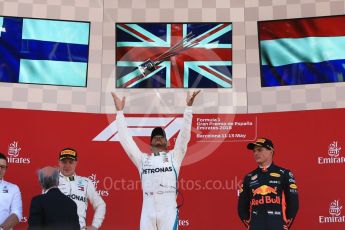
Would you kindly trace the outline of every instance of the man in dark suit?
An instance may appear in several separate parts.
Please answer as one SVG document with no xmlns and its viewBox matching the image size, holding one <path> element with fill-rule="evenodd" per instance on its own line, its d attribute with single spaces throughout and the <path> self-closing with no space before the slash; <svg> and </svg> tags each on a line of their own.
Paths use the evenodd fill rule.
<svg viewBox="0 0 345 230">
<path fill-rule="evenodd" d="M 39 171 L 39 181 L 45 193 L 34 197 L 31 202 L 30 209 L 29 221 L 29 226 L 28 230 L 80 230 L 79 220 L 77 212 L 77 206 L 74 201 L 69 198 L 65 195 L 58 189 L 59 177 L 59 173 L 57 169 L 52 167 L 45 167 Z"/>
</svg>

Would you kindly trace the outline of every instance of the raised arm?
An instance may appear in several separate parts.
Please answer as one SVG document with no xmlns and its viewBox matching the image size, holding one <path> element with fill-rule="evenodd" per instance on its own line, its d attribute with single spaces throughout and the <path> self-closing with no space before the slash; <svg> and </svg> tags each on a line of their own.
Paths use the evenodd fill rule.
<svg viewBox="0 0 345 230">
<path fill-rule="evenodd" d="M 192 115 L 192 110 L 191 106 L 193 105 L 195 97 L 199 94 L 201 90 L 197 90 L 199 91 L 194 91 L 191 95 L 188 91 L 186 101 L 187 107 L 184 112 L 183 121 L 183 123 L 175 143 L 174 150 L 174 157 L 178 162 L 182 162 L 187 150 L 187 146 L 191 136 Z"/>
<path fill-rule="evenodd" d="M 132 161 L 136 166 L 138 168 L 140 168 L 141 164 L 141 154 L 142 154 L 140 150 L 137 146 L 128 130 L 123 112 L 123 111 L 125 104 L 125 97 L 120 98 L 114 93 L 112 93 L 112 94 L 114 101 L 115 106 L 117 111 L 116 122 L 120 142 L 126 153 Z"/>
<path fill-rule="evenodd" d="M 186 101 L 187 106 L 192 106 L 194 102 L 195 97 L 202 91 L 200 90 L 196 90 L 198 91 L 194 91 L 192 94 L 192 96 L 188 90 Z"/>
</svg>

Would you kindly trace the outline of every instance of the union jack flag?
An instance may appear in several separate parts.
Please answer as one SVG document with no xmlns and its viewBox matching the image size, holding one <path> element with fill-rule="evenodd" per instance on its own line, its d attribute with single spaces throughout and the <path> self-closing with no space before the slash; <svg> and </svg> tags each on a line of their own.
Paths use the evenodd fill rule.
<svg viewBox="0 0 345 230">
<path fill-rule="evenodd" d="M 186 24 L 148 23 L 132 24 L 134 23 L 120 23 L 116 25 L 116 86 L 119 88 L 232 88 L 232 23 L 190 23 Z M 138 67 L 146 61 L 155 59 L 182 40 L 190 33 L 194 34 L 191 41 L 198 44 L 181 52 L 158 64 L 155 70 L 144 76 Z M 187 42 L 183 42 L 183 47 L 188 46 Z"/>
</svg>

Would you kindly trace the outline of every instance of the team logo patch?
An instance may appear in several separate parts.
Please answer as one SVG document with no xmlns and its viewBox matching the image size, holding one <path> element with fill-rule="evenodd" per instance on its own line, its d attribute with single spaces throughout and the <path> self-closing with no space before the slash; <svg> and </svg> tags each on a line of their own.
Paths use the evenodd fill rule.
<svg viewBox="0 0 345 230">
<path fill-rule="evenodd" d="M 9 191 L 6 185 L 5 187 L 4 187 L 2 192 L 4 193 L 8 193 Z"/>
<path fill-rule="evenodd" d="M 257 178 L 257 174 L 253 176 L 252 175 L 251 180 L 256 180 Z"/>
<path fill-rule="evenodd" d="M 270 173 L 270 176 L 275 177 L 280 177 L 281 175 L 277 173 Z"/>
<path fill-rule="evenodd" d="M 145 167 L 151 167 L 152 166 L 152 162 L 150 157 L 148 155 L 146 158 L 145 156 L 144 162 L 145 163 L 143 163 Z"/>
<path fill-rule="evenodd" d="M 274 188 L 270 186 L 264 185 L 261 186 L 255 189 L 252 189 L 253 196 L 258 195 L 256 194 L 264 196 L 271 193 L 276 194 L 277 194 L 277 187 L 274 187 Z"/>
<path fill-rule="evenodd" d="M 169 160 L 167 154 L 162 154 L 163 158 L 163 163 L 169 162 Z"/>
<path fill-rule="evenodd" d="M 291 188 L 293 189 L 297 189 L 297 185 L 295 184 L 291 184 L 290 187 Z"/>
<path fill-rule="evenodd" d="M 270 180 L 269 183 L 276 184 L 280 184 L 280 181 Z"/>
<path fill-rule="evenodd" d="M 295 183 L 295 180 L 291 178 L 290 177 L 289 182 L 294 183 Z"/>
<path fill-rule="evenodd" d="M 85 187 L 83 183 L 83 180 L 79 180 L 77 186 L 78 186 L 78 190 L 81 191 L 85 191 Z"/>
</svg>

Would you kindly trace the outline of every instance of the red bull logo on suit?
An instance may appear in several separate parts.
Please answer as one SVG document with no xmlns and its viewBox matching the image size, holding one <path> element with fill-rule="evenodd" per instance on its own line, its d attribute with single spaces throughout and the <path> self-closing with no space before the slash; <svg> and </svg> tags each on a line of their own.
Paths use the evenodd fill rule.
<svg viewBox="0 0 345 230">
<path fill-rule="evenodd" d="M 255 189 L 252 189 L 253 198 L 256 195 L 261 195 L 260 199 L 254 198 L 251 201 L 251 205 L 254 206 L 266 204 L 281 204 L 281 198 L 278 196 L 274 197 L 266 196 L 269 194 L 273 194 L 277 195 L 277 190 L 276 186 L 275 188 L 265 185 L 263 185 Z"/>
<path fill-rule="evenodd" d="M 263 195 L 263 196 L 271 193 L 277 194 L 277 188 L 273 188 L 269 186 L 265 185 L 263 185 L 261 186 L 256 189 L 254 189 L 252 190 L 253 196 L 258 195 L 256 194 Z"/>
</svg>

